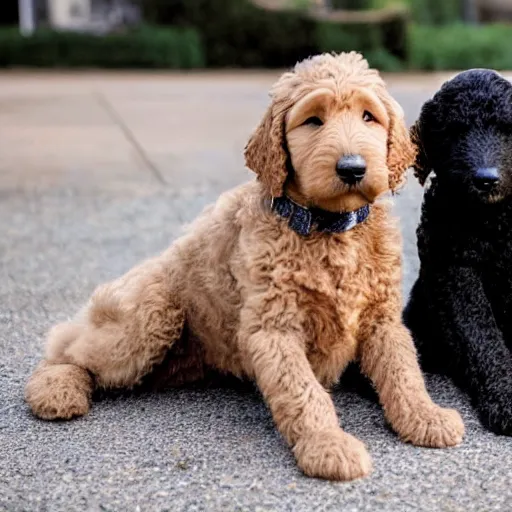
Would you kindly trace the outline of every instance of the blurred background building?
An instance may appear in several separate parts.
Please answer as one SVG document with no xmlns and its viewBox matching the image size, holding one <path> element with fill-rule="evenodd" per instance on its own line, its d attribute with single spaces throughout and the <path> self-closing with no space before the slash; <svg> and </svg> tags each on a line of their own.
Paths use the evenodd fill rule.
<svg viewBox="0 0 512 512">
<path fill-rule="evenodd" d="M 104 32 L 121 25 L 126 25 L 130 26 L 136 24 L 140 21 L 140 9 L 137 4 L 128 0 L 2 0 L 10 6 L 6 7 L 4 13 L 0 13 L 0 17 L 4 23 L 14 23 L 19 21 L 23 23 L 23 13 L 27 12 L 34 19 L 30 22 L 34 27 L 49 27 L 60 30 L 67 30 Z"/>
<path fill-rule="evenodd" d="M 121 25 L 132 25 L 138 23 L 140 19 L 140 12 L 139 7 L 128 0 L 47 0 L 47 18 L 50 25 L 55 28 L 65 29 L 90 30 L 102 32 Z"/>
</svg>

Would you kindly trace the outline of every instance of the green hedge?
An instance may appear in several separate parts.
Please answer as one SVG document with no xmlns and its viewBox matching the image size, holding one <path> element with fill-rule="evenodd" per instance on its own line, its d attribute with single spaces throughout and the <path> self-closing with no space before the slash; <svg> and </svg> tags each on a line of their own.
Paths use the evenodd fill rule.
<svg viewBox="0 0 512 512">
<path fill-rule="evenodd" d="M 0 29 L 0 67 L 84 67 L 107 68 L 157 68 L 180 69 L 203 67 L 205 63 L 201 40 L 193 29 L 181 28 L 166 28 L 146 27 L 134 31 L 98 36 L 90 34 L 44 30 L 38 31 L 31 37 L 22 37 L 16 29 Z"/>
<path fill-rule="evenodd" d="M 21 37 L 16 29 L 0 31 L 0 66 L 128 68 L 280 68 L 293 66 L 296 62 L 314 54 L 327 51 L 362 51 L 372 64 L 384 70 L 403 69 L 407 55 L 407 19 L 395 19 L 377 24 L 356 25 L 333 22 L 321 22 L 311 18 L 304 10 L 269 11 L 255 5 L 248 0 L 141 0 L 145 19 L 152 25 L 133 31 L 102 36 L 87 34 L 41 30 L 28 38 Z M 358 0 L 341 0 L 346 7 L 355 5 Z M 363 0 L 368 4 L 374 0 Z"/>
<path fill-rule="evenodd" d="M 420 70 L 457 70 L 482 67 L 500 70 L 512 70 L 512 52 L 510 46 L 512 39 L 512 25 L 487 25 L 481 26 L 455 25 L 438 27 L 418 26 L 411 27 L 411 39 L 410 68 Z"/>
<path fill-rule="evenodd" d="M 373 0 L 331 0 L 331 4 L 334 9 L 359 10 L 368 9 L 373 7 Z"/>
<path fill-rule="evenodd" d="M 441 25 L 450 24 L 461 21 L 462 17 L 462 0 L 408 0 L 414 20 L 420 24 L 431 25 Z"/>
<path fill-rule="evenodd" d="M 0 29 L 0 67 L 52 67 L 141 68 L 182 69 L 209 67 L 288 67 L 305 57 L 322 52 L 358 50 L 363 52 L 370 64 L 386 72 L 405 69 L 424 70 L 454 70 L 478 67 L 489 67 L 501 70 L 512 69 L 512 52 L 509 45 L 512 40 L 512 25 L 494 25 L 474 26 L 455 24 L 436 26 L 415 24 L 408 28 L 405 24 L 395 21 L 374 25 L 342 25 L 331 22 L 317 22 L 300 13 L 286 12 L 268 13 L 243 0 L 172 0 L 173 9 L 169 10 L 169 0 L 160 0 L 164 5 L 161 12 L 172 17 L 178 26 L 165 28 L 148 26 L 132 31 L 101 36 L 68 32 L 38 31 L 31 37 L 22 37 L 16 29 Z M 216 11 L 224 6 L 223 16 Z M 411 46 L 408 53 L 402 53 L 407 46 Z"/>
<path fill-rule="evenodd" d="M 245 0 L 146 0 L 144 14 L 146 19 L 153 23 L 176 25 L 195 28 L 201 35 L 208 67 L 277 67 L 288 66 L 308 55 L 316 53 L 314 37 L 315 23 L 298 11 L 282 12 L 268 11 L 257 7 Z"/>
<path fill-rule="evenodd" d="M 401 20 L 377 24 L 355 26 L 337 23 L 326 23 L 313 20 L 303 11 L 268 11 L 256 6 L 247 0 L 143 0 L 144 17 L 153 23 L 171 24 L 196 29 L 201 35 L 208 67 L 288 67 L 308 56 L 324 51 L 358 50 L 374 55 L 383 62 L 392 62 L 393 67 L 400 66 L 399 60 L 405 60 L 407 49 L 405 20 Z M 343 0 L 348 4 L 354 0 Z"/>
<path fill-rule="evenodd" d="M 147 27 L 129 33 L 101 36 L 62 32 L 39 31 L 29 38 L 20 36 L 16 29 L 0 29 L 0 67 L 51 67 L 140 68 L 181 69 L 217 66 L 262 67 L 282 66 L 287 68 L 305 56 L 326 51 L 344 51 L 356 49 L 362 51 L 371 64 L 383 71 L 395 71 L 404 69 L 423 70 L 455 70 L 479 67 L 487 67 L 503 70 L 512 70 L 512 54 L 509 43 L 512 39 L 512 25 L 487 25 L 483 26 L 449 25 L 438 27 L 414 25 L 401 37 L 407 37 L 411 44 L 407 62 L 385 49 L 392 46 L 385 38 L 390 36 L 385 27 L 346 26 L 342 29 L 334 23 L 319 23 L 309 26 L 306 22 L 307 38 L 303 30 L 294 38 L 290 31 L 290 37 L 275 41 L 270 35 L 270 26 L 277 31 L 278 27 L 266 24 L 263 40 L 255 40 L 256 32 L 232 31 L 237 43 L 234 47 L 223 39 L 215 42 L 213 32 L 200 38 L 194 28 L 155 28 Z M 396 30 L 391 33 L 394 41 L 401 32 Z"/>
<path fill-rule="evenodd" d="M 453 24 L 462 20 L 463 10 L 463 4 L 462 0 L 371 0 L 373 8 L 381 8 L 392 4 L 401 3 L 408 6 L 412 15 L 413 20 L 417 23 L 423 25 L 438 25 Z"/>
<path fill-rule="evenodd" d="M 316 38 L 318 46 L 318 52 L 337 52 L 355 50 L 361 51 L 372 66 L 385 71 L 398 71 L 406 68 L 406 62 L 394 55 L 387 49 L 391 44 L 386 44 L 386 38 L 388 34 L 386 31 L 386 25 L 381 26 L 363 25 L 345 26 L 341 31 L 338 25 L 330 23 L 321 23 L 316 28 Z M 407 37 L 405 33 L 393 32 L 393 37 Z"/>
</svg>

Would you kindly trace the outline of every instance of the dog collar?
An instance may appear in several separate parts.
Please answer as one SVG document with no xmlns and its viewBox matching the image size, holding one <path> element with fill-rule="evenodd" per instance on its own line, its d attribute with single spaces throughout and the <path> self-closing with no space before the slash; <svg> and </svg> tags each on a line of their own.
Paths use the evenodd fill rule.
<svg viewBox="0 0 512 512">
<path fill-rule="evenodd" d="M 320 232 L 337 233 L 345 232 L 353 228 L 366 220 L 370 212 L 370 208 L 368 204 L 356 210 L 347 212 L 331 212 L 317 208 L 313 208 L 309 209 L 299 205 L 286 196 L 271 199 L 271 208 L 275 213 L 283 218 L 288 219 L 288 224 L 291 229 L 300 235 L 307 236 L 315 229 Z"/>
</svg>

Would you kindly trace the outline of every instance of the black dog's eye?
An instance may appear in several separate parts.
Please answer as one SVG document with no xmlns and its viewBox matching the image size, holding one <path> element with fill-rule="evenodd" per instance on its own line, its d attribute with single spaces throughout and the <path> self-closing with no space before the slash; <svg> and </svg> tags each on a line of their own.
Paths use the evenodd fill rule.
<svg viewBox="0 0 512 512">
<path fill-rule="evenodd" d="M 314 116 L 307 119 L 303 124 L 306 125 L 322 126 L 324 124 L 322 120 L 318 117 Z"/>
<path fill-rule="evenodd" d="M 376 118 L 368 111 L 364 111 L 363 116 L 363 121 L 367 122 L 367 123 L 376 121 Z"/>
</svg>

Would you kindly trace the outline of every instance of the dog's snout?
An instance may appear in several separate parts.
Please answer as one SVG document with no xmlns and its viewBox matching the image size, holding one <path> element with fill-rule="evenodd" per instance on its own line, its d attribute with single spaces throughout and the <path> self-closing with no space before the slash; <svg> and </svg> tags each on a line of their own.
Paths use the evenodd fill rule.
<svg viewBox="0 0 512 512">
<path fill-rule="evenodd" d="M 366 172 L 366 160 L 360 155 L 345 155 L 339 159 L 336 165 L 336 170 L 341 179 L 348 184 L 354 184 L 362 180 Z"/>
<path fill-rule="evenodd" d="M 485 167 L 483 168 L 479 168 L 476 172 L 473 180 L 476 188 L 483 191 L 490 191 L 497 183 L 499 179 L 499 173 L 497 167 Z"/>
</svg>

